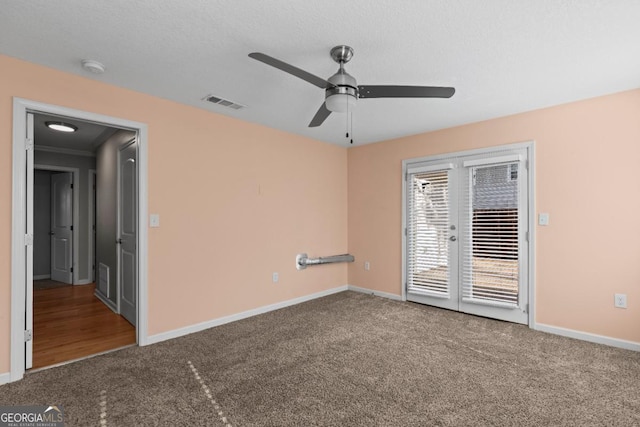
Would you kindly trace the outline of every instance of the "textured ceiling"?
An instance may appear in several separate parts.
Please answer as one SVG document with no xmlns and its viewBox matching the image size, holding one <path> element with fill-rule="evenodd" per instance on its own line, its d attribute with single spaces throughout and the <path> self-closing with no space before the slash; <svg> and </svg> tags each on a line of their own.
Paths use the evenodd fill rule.
<svg viewBox="0 0 640 427">
<path fill-rule="evenodd" d="M 322 89 L 247 57 L 250 52 L 261 51 L 326 79 L 338 69 L 329 56 L 330 48 L 341 43 L 352 46 L 356 53 L 346 69 L 362 84 L 403 84 L 453 86 L 458 90 L 452 99 L 360 99 L 353 115 L 353 137 L 356 145 L 414 134 L 640 87 L 640 1 L 636 0 L 349 0 L 298 1 L 284 0 L 255 1 L 241 0 L 115 0 L 105 1 L 67 0 L 0 0 L 0 53 L 171 100 L 324 141 L 345 145 L 346 114 L 332 114 L 320 128 L 306 127 L 324 98 Z M 236 111 L 201 101 L 208 93 L 248 106 Z M 108 69 L 104 75 L 91 75 L 79 66 L 85 57 L 103 62 Z"/>
</svg>

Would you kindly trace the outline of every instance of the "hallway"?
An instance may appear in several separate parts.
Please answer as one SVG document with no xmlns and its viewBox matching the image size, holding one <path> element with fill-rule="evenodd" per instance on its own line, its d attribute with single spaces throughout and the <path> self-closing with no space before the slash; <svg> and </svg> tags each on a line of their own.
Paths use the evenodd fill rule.
<svg viewBox="0 0 640 427">
<path fill-rule="evenodd" d="M 33 369 L 40 368 L 84 357 L 136 343 L 136 332 L 134 327 L 122 317 L 116 314 L 94 296 L 95 284 L 85 285 L 48 286 L 34 281 L 34 300 Z"/>
</svg>

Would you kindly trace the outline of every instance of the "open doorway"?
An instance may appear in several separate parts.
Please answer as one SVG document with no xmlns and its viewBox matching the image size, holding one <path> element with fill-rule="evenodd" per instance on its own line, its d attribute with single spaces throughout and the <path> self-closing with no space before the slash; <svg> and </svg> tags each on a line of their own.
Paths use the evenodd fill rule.
<svg viewBox="0 0 640 427">
<path fill-rule="evenodd" d="M 12 250 L 12 380 L 20 379 L 26 370 L 73 360 L 127 345 L 146 342 L 146 229 L 146 165 L 146 126 L 138 123 L 17 99 L 14 103 L 14 191 L 14 236 Z M 78 131 L 69 134 L 55 133 L 47 128 L 47 122 L 65 122 Z M 49 211 L 49 237 L 42 236 L 46 219 L 33 217 L 43 209 Z M 106 280 L 98 271 L 99 266 L 107 266 L 106 287 L 103 292 L 95 285 Z M 49 183 L 49 203 L 39 203 L 35 189 L 39 188 L 41 196 L 46 199 L 44 187 Z M 34 279 L 49 281 L 49 285 L 34 288 Z M 129 249 L 121 250 L 121 239 L 130 239 Z M 78 312 L 81 308 L 88 309 L 93 315 Z M 122 169 L 122 161 L 134 166 Z M 49 256 L 49 275 L 44 259 Z M 69 214 L 59 222 L 59 214 Z M 121 267 L 123 258 L 126 262 L 125 272 Z M 54 194 L 60 188 L 64 188 L 63 194 Z M 122 309 L 126 304 L 127 313 L 123 317 Z M 126 215 L 126 230 L 121 226 Z M 49 243 L 49 254 L 43 249 Z M 65 284 L 58 287 L 50 282 Z M 22 251 L 18 240 L 23 240 Z"/>
<path fill-rule="evenodd" d="M 100 277 L 101 281 L 107 280 L 105 288 L 98 288 L 91 278 L 96 265 L 101 265 L 102 269 L 118 271 L 119 246 L 113 243 L 120 239 L 121 232 L 111 224 L 121 224 L 119 211 L 135 212 L 135 200 L 124 196 L 125 203 L 119 203 L 121 167 L 114 160 L 124 142 L 134 145 L 133 159 L 135 155 L 135 132 L 66 117 L 39 113 L 33 113 L 34 120 L 33 251 L 33 301 L 32 368 L 36 369 L 135 344 L 135 306 L 124 304 L 126 311 L 118 297 L 125 293 L 115 291 L 118 287 L 135 295 L 136 281 L 120 281 L 120 275 Z M 65 123 L 74 132 L 65 132 L 49 128 L 50 123 Z M 96 228 L 96 251 L 91 252 L 92 239 L 92 226 Z M 100 170 L 100 180 L 92 184 L 91 170 Z M 125 191 L 135 191 L 136 182 L 128 181 Z M 136 254 L 130 251 L 131 264 L 135 267 Z M 69 285 L 87 287 L 72 289 Z"/>
</svg>

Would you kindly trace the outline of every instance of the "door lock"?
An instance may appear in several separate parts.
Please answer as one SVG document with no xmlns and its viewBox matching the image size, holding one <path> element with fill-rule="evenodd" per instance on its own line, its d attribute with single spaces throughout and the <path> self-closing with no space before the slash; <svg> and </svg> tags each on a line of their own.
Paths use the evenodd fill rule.
<svg viewBox="0 0 640 427">
<path fill-rule="evenodd" d="M 451 240 L 449 241 L 455 241 L 457 240 L 456 236 L 451 235 L 449 239 Z"/>
</svg>

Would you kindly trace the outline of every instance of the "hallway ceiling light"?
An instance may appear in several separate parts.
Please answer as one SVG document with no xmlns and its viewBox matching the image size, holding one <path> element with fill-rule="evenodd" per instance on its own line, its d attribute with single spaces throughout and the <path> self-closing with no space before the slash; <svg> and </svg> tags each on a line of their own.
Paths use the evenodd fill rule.
<svg viewBox="0 0 640 427">
<path fill-rule="evenodd" d="M 54 121 L 48 121 L 44 124 L 51 129 L 62 132 L 74 132 L 78 130 L 79 129 L 75 126 L 67 123 Z"/>
</svg>

